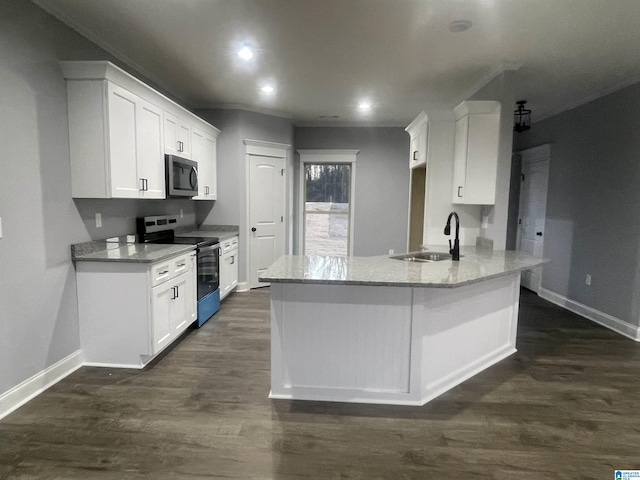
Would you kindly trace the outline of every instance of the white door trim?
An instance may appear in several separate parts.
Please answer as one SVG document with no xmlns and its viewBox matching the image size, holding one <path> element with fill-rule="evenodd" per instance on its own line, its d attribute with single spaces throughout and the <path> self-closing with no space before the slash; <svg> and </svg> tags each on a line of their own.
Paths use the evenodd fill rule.
<svg viewBox="0 0 640 480">
<path fill-rule="evenodd" d="M 357 149 L 297 149 L 299 155 L 298 214 L 298 234 L 299 252 L 303 254 L 304 242 L 304 171 L 303 165 L 306 163 L 343 163 L 351 165 L 350 184 L 350 202 L 349 225 L 349 250 L 348 255 L 353 257 L 354 241 L 355 181 L 356 175 L 356 171 L 355 167 L 357 154 L 361 151 Z"/>
<path fill-rule="evenodd" d="M 250 193 L 249 189 L 250 181 L 250 157 L 253 155 L 278 158 L 283 158 L 285 166 L 284 178 L 285 188 L 284 196 L 285 202 L 285 253 L 291 254 L 292 236 L 291 220 L 292 214 L 292 202 L 290 199 L 292 189 L 289 183 L 288 167 L 290 166 L 288 162 L 287 153 L 291 146 L 287 144 L 249 139 L 244 139 L 245 149 L 245 218 L 244 226 L 245 231 L 241 232 L 239 241 L 244 245 L 244 251 L 246 252 L 244 265 L 238 266 L 244 268 L 246 282 L 239 283 L 237 291 L 245 291 L 251 289 L 251 249 L 250 236 L 248 233 L 250 217 Z"/>
<path fill-rule="evenodd" d="M 259 155 L 269 157 L 286 158 L 286 153 L 291 147 L 291 145 L 271 142 L 248 139 L 244 139 L 243 142 L 246 146 L 245 149 L 247 155 Z"/>
<path fill-rule="evenodd" d="M 551 144 L 544 144 L 539 146 L 519 151 L 513 153 L 521 156 L 521 175 L 524 172 L 525 164 L 529 164 L 544 161 L 550 162 L 551 154 Z M 520 221 L 523 204 L 522 191 L 521 189 L 520 194 L 519 203 L 516 248 L 519 251 L 522 237 L 522 229 L 520 225 Z M 537 280 L 536 285 L 532 285 L 532 290 L 538 293 L 542 287 L 541 288 L 542 271 L 543 267 L 536 267 L 539 271 L 539 275 L 537 275 Z M 544 247 L 545 239 L 543 235 L 542 240 L 543 249 Z M 544 220 L 546 225 L 546 206 Z M 546 201 L 547 193 L 545 196 L 545 205 Z M 548 175 L 547 177 L 547 187 L 548 185 Z M 546 227 L 544 233 L 546 236 Z"/>
</svg>

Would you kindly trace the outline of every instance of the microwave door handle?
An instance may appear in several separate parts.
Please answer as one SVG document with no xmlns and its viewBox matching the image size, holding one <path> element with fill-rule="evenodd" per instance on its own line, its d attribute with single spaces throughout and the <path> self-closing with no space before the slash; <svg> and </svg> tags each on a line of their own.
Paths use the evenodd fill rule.
<svg viewBox="0 0 640 480">
<path fill-rule="evenodd" d="M 193 190 L 194 188 L 194 191 L 197 187 L 197 171 L 196 167 L 192 167 L 191 169 L 190 178 L 190 183 Z"/>
</svg>

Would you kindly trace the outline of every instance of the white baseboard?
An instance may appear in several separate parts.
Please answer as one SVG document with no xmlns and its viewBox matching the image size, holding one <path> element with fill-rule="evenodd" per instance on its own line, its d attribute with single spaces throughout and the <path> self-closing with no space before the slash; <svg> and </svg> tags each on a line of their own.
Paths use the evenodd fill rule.
<svg viewBox="0 0 640 480">
<path fill-rule="evenodd" d="M 66 357 L 6 392 L 0 396 L 0 419 L 11 413 L 18 408 L 82 366 L 83 365 L 81 349 L 77 351 Z"/>
<path fill-rule="evenodd" d="M 248 282 L 239 282 L 236 287 L 236 292 L 245 292 L 250 290 L 249 285 L 248 287 Z"/>
<path fill-rule="evenodd" d="M 541 287 L 538 293 L 540 297 L 603 326 L 610 329 L 635 341 L 640 342 L 640 327 L 636 326 L 610 315 L 592 308 L 549 290 Z"/>
</svg>

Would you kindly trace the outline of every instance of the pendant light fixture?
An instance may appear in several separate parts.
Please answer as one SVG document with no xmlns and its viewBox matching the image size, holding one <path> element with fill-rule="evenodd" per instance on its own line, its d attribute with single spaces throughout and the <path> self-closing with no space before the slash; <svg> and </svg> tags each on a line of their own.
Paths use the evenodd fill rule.
<svg viewBox="0 0 640 480">
<path fill-rule="evenodd" d="M 515 122 L 514 127 L 514 131 L 518 132 L 522 132 L 531 128 L 530 124 L 530 120 L 531 110 L 525 108 L 526 100 L 522 100 L 516 102 L 518 106 L 514 113 L 514 118 Z"/>
</svg>

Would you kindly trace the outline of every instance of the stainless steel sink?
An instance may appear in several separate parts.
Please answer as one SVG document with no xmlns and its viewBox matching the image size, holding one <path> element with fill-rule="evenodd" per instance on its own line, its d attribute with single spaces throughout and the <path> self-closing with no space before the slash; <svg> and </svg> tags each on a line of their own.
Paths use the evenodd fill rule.
<svg viewBox="0 0 640 480">
<path fill-rule="evenodd" d="M 399 255 L 391 256 L 391 259 L 401 260 L 409 262 L 420 262 L 431 263 L 440 261 L 445 260 L 449 260 L 453 257 L 451 254 L 443 252 L 430 252 L 416 252 Z"/>
</svg>

